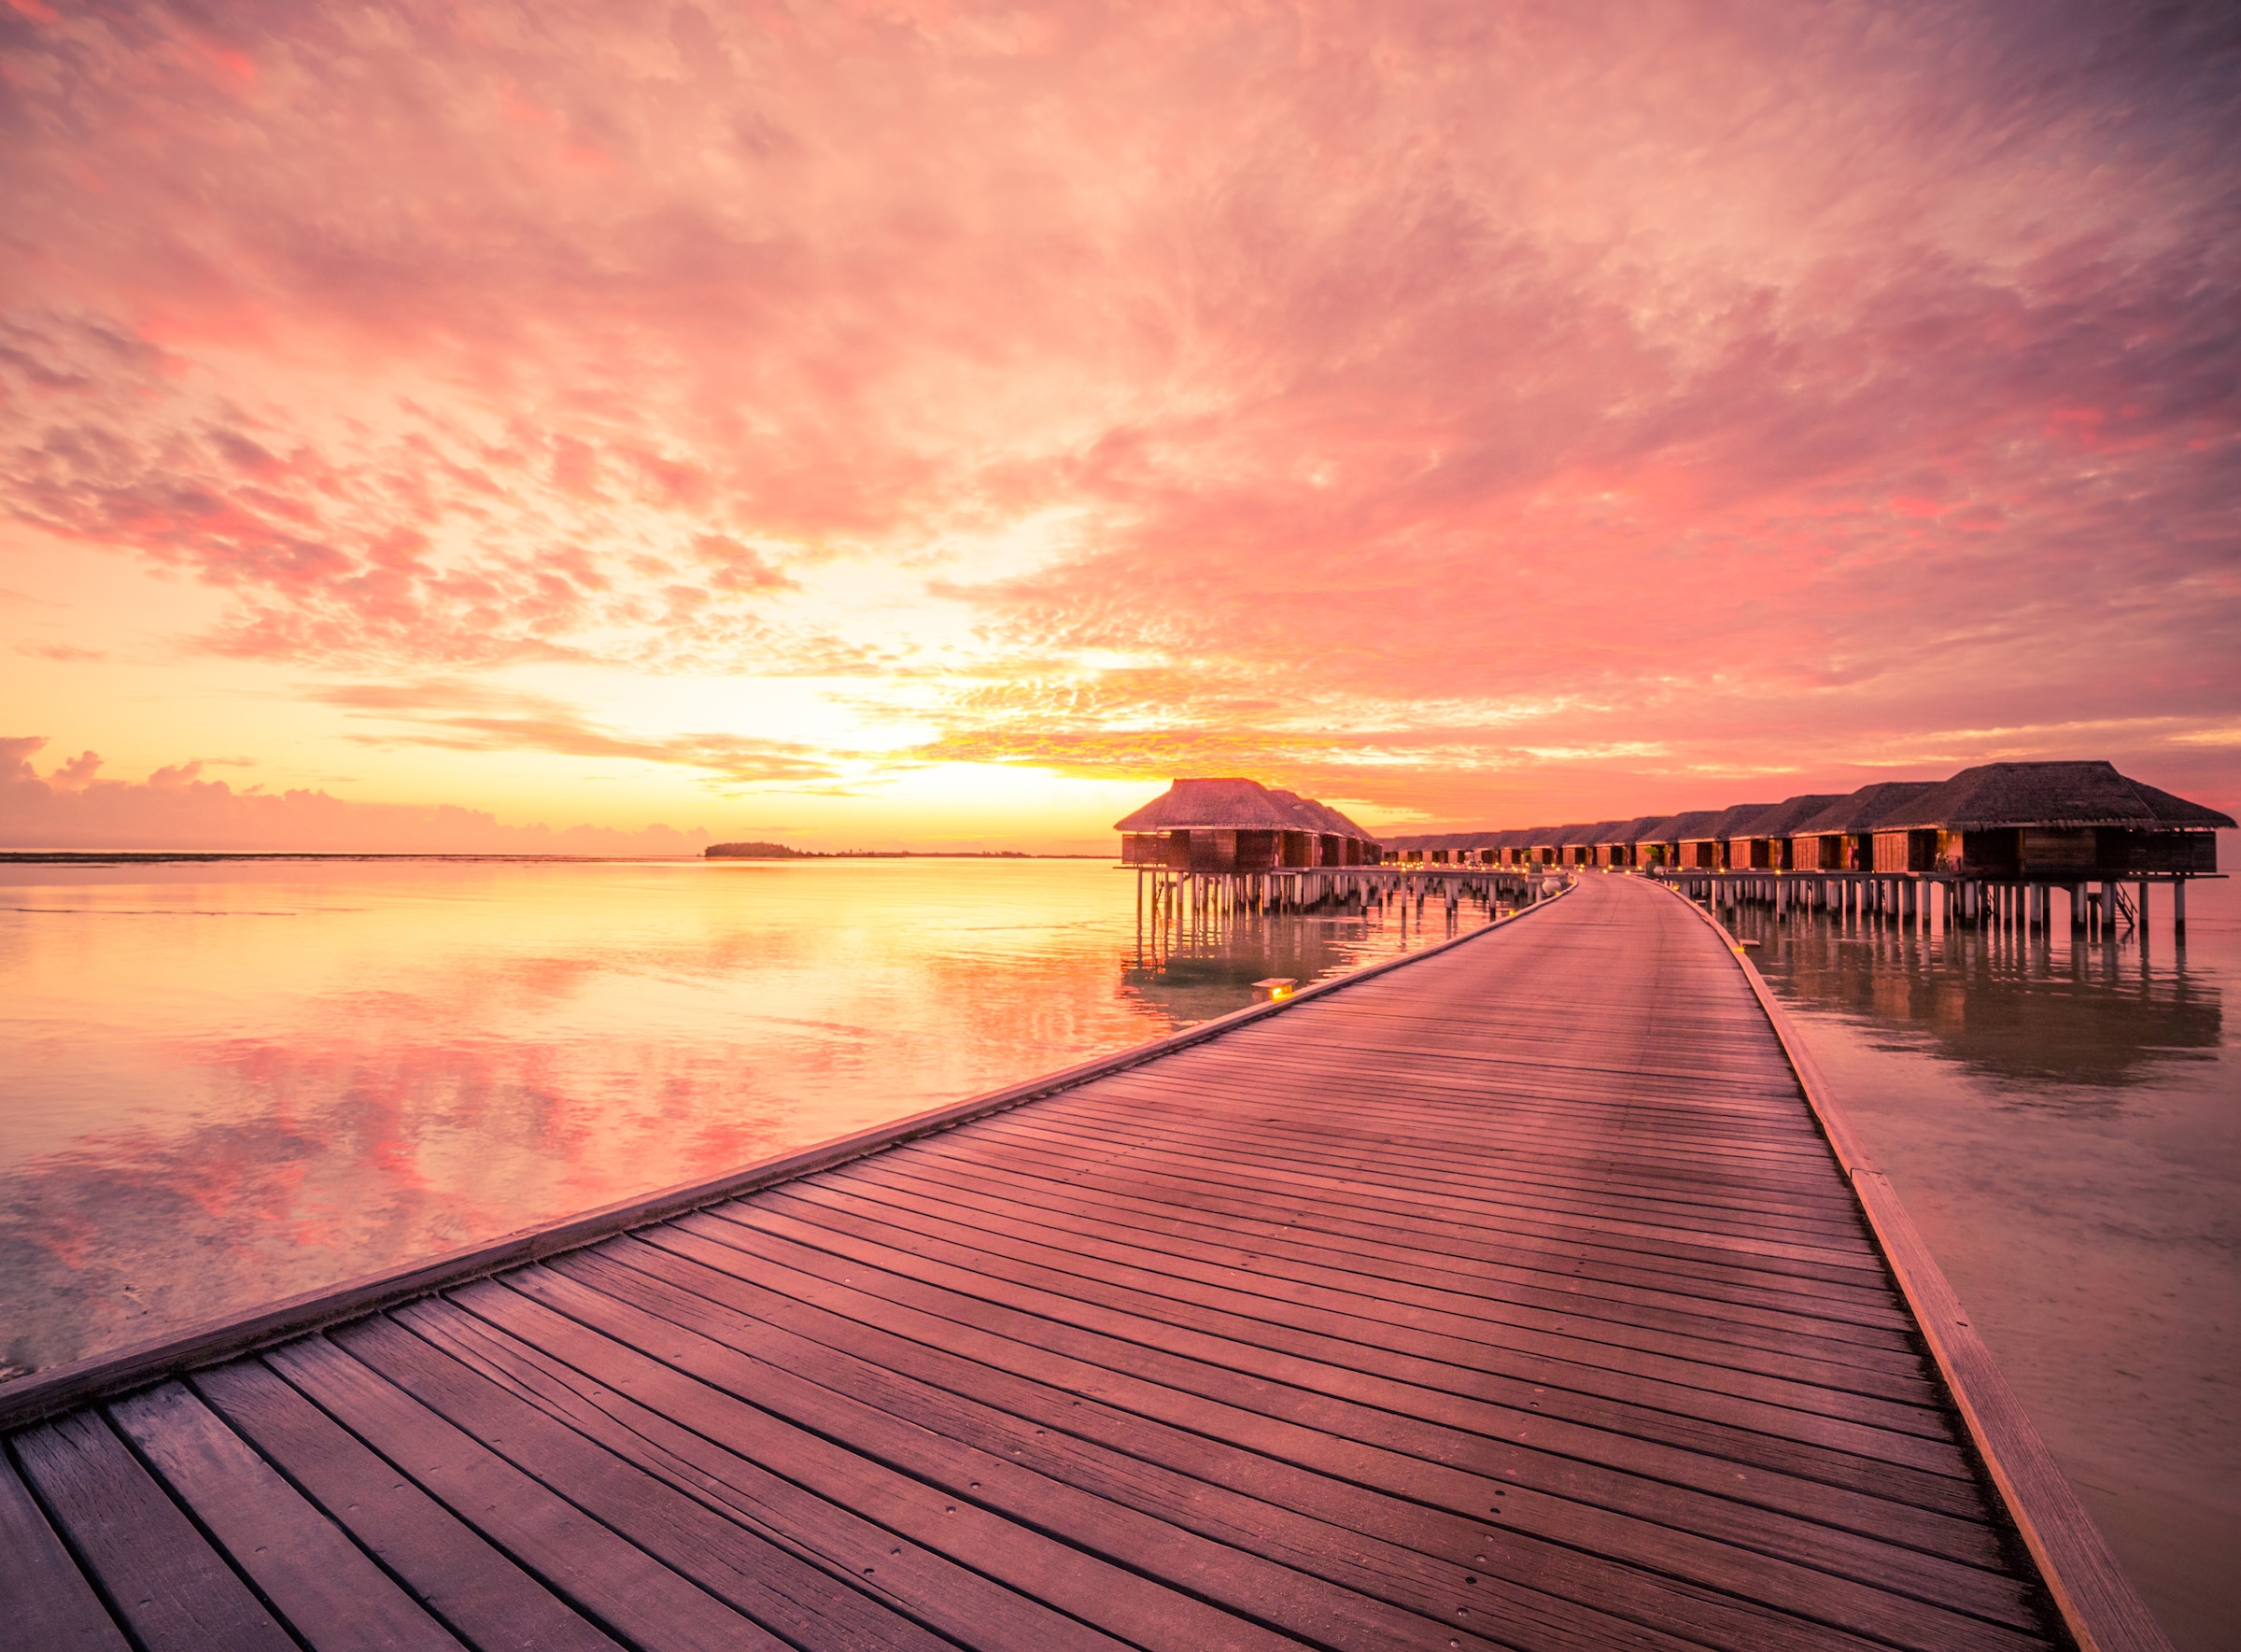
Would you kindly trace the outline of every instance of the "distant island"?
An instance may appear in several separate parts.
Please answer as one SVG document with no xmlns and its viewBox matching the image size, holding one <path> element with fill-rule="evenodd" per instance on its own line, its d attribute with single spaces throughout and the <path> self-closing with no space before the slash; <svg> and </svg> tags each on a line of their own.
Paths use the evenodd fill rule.
<svg viewBox="0 0 2241 1652">
<path fill-rule="evenodd" d="M 751 841 L 711 844 L 702 852 L 706 858 L 783 859 L 812 858 L 1032 858 L 1023 851 L 979 851 L 926 852 L 854 850 L 835 852 L 803 851 L 774 842 Z M 1103 858 L 1072 856 L 1066 858 Z"/>
</svg>

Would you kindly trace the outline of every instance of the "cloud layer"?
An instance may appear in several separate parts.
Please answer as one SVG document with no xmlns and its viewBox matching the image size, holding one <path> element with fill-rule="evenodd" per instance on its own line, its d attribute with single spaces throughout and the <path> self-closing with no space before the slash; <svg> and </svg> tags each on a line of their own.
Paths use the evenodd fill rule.
<svg viewBox="0 0 2241 1652">
<path fill-rule="evenodd" d="M 35 737 L 0 738 L 0 849 L 480 854 L 612 856 L 698 855 L 710 840 L 706 829 L 682 831 L 659 825 L 630 832 L 587 826 L 503 825 L 489 813 L 453 806 L 373 803 L 336 798 L 322 790 L 236 791 L 224 780 L 202 779 L 199 760 L 159 770 L 142 783 L 95 779 L 101 760 L 90 750 L 62 765 L 46 780 L 35 774 L 29 758 L 47 742 Z"/>
<path fill-rule="evenodd" d="M 1422 5 L 539 7 L 20 6 L 0 23 L 10 246 L 0 300 L 0 496 L 19 522 L 225 591 L 225 615 L 192 648 L 319 677 L 344 733 L 386 707 L 389 739 L 694 764 L 726 784 L 810 779 L 836 759 L 1029 761 L 1096 776 L 1240 768 L 1401 812 L 1650 808 L 1695 777 L 1788 770 L 1814 783 L 2006 755 L 2097 755 L 2231 806 L 2241 714 L 2236 383 L 2241 376 L 2241 27 L 2228 8 L 2023 4 L 1459 7 Z M 860 727 L 856 749 L 782 726 L 619 728 L 599 705 L 532 714 L 416 690 L 538 671 L 815 682 Z"/>
</svg>

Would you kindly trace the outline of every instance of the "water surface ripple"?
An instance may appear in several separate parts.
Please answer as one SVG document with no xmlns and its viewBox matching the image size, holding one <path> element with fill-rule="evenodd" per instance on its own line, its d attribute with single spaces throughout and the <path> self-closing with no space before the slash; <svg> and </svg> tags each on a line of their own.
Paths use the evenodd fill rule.
<svg viewBox="0 0 2241 1652">
<path fill-rule="evenodd" d="M 2175 1640 L 2191 1650 L 2241 1644 L 2241 895 L 2230 881 L 2194 884 L 2183 945 L 2171 934 L 2168 893 L 2156 892 L 2148 936 L 2074 944 L 2061 897 L 2051 936 L 1907 931 L 1819 918 L 1778 924 L 1754 910 L 1735 924 L 1773 990 L 1788 1004 L 1870 1154 L 1886 1171 L 2062 1465 Z M 2241 840 L 2220 833 L 2220 865 L 2234 866 Z"/>
<path fill-rule="evenodd" d="M 1134 874 L 1092 861 L 571 862 L 430 860 L 0 867 L 0 1361 L 18 1373 L 103 1352 L 218 1316 L 684 1181 L 1016 1081 L 1242 1007 L 1263 977 L 1318 980 L 1423 942 L 1414 911 L 1254 921 L 1138 950 Z M 1449 932 L 1435 903 L 1429 938 Z"/>
</svg>

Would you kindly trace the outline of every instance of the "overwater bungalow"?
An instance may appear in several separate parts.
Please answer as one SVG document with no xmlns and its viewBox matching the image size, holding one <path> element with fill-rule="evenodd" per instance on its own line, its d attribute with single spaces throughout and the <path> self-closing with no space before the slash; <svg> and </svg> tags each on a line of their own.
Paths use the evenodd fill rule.
<svg viewBox="0 0 2241 1652">
<path fill-rule="evenodd" d="M 1377 864 L 1382 854 L 1376 840 L 1344 814 L 1321 803 L 1244 778 L 1177 779 L 1167 792 L 1115 825 L 1122 836 L 1122 864 L 1183 871 L 1247 873 Z"/>
<path fill-rule="evenodd" d="M 1753 818 L 1775 810 L 1778 806 L 1770 801 L 1735 805 L 1712 814 L 1680 838 L 1680 865 L 1688 869 L 1729 870 L 1725 855 L 1732 835 Z"/>
<path fill-rule="evenodd" d="M 1609 834 L 1626 823 L 1619 820 L 1605 820 L 1576 825 L 1565 829 L 1565 841 L 1560 845 L 1561 854 L 1560 864 L 1567 867 L 1586 867 L 1597 864 L 1597 845 Z"/>
<path fill-rule="evenodd" d="M 2171 885 L 2173 924 L 2184 931 L 2187 880 L 2217 873 L 2216 830 L 2233 826 L 2232 817 L 2121 774 L 2108 762 L 2062 762 L 1982 764 L 1942 782 L 1882 782 L 1845 795 L 1815 794 L 1670 815 L 1505 829 L 1421 834 L 1394 839 L 1386 854 L 1396 864 L 1450 872 L 1493 867 L 1516 875 L 1589 868 L 1651 872 L 1714 901 L 1771 903 L 1780 915 L 1798 905 L 1915 921 L 1936 898 L 1960 925 L 2050 925 L 2051 896 L 2066 889 L 2073 928 L 2099 938 L 2115 923 L 2146 924 L 2152 883 Z"/>
<path fill-rule="evenodd" d="M 1317 859 L 1285 860 L 1284 865 L 1290 868 L 1377 865 L 1383 856 L 1379 843 L 1346 815 L 1320 801 L 1283 790 L 1273 790 L 1271 796 L 1297 809 L 1308 824 L 1318 827 Z"/>
<path fill-rule="evenodd" d="M 2233 817 L 2123 776 L 2106 761 L 2002 762 L 1966 770 L 1941 784 L 1926 787 L 1891 812 L 1873 832 L 1873 869 L 2061 882 L 2154 873 L 2200 874 L 2216 872 L 2216 829 L 2234 827 Z"/>
<path fill-rule="evenodd" d="M 1677 841 L 1669 835 L 1685 817 L 1677 813 L 1646 818 L 1634 830 L 1633 840 L 1629 847 L 1629 865 L 1642 868 L 1654 868 L 1671 864 L 1677 853 Z"/>
<path fill-rule="evenodd" d="M 1640 840 L 1670 816 L 1645 815 L 1616 823 L 1597 834 L 1592 865 L 1607 868 L 1624 868 L 1637 865 L 1637 846 Z"/>
<path fill-rule="evenodd" d="M 1529 865 L 1552 867 L 1561 864 L 1563 843 L 1576 833 L 1585 823 L 1572 823 L 1566 825 L 1536 828 L 1529 834 Z"/>
<path fill-rule="evenodd" d="M 1680 864 L 1682 843 L 1718 818 L 1722 810 L 1689 811 L 1670 816 L 1643 829 L 1636 844 L 1636 863 L 1642 867 L 1672 868 Z"/>
<path fill-rule="evenodd" d="M 1723 864 L 1733 869 L 1792 870 L 1793 835 L 1800 823 L 1814 818 L 1841 798 L 1839 794 L 1808 794 L 1792 798 L 1733 827 L 1726 842 Z"/>
<path fill-rule="evenodd" d="M 1875 869 L 1875 836 L 1924 794 L 1937 789 L 1939 783 L 1877 783 L 1833 800 L 1821 812 L 1793 825 L 1790 842 L 1791 869 L 1805 871 L 1868 871 Z"/>
</svg>

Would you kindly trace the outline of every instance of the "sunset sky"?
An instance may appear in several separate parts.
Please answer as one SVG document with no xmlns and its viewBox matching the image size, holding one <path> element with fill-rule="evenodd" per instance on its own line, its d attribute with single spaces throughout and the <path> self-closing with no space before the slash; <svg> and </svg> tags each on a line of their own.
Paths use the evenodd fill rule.
<svg viewBox="0 0 2241 1652">
<path fill-rule="evenodd" d="M 2241 804 L 2241 21 L 2230 5 L 1481 4 L 398 4 L 0 2 L 0 845 L 695 850 L 707 835 L 839 845 L 1104 850 L 1109 823 L 1179 774 L 1245 773 L 1336 802 L 1375 830 L 1595 818 L 1938 775 L 1992 757 L 2090 757 L 2227 810 Z"/>
</svg>

